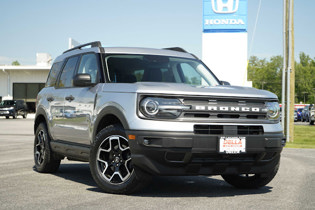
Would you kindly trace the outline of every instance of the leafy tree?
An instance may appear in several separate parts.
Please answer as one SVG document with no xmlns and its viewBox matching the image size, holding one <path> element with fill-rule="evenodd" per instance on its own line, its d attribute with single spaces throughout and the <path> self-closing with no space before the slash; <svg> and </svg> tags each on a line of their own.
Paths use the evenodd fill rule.
<svg viewBox="0 0 315 210">
<path fill-rule="evenodd" d="M 275 93 L 278 97 L 281 101 L 282 85 L 282 76 L 283 60 L 282 56 L 274 56 L 269 59 L 271 60 L 261 59 L 255 56 L 251 56 L 249 60 L 248 67 L 248 79 L 253 82 L 253 87 L 260 89 L 264 89 Z M 303 52 L 299 54 L 300 63 L 295 63 L 295 88 L 296 99 L 295 103 L 304 102 L 304 95 L 305 97 L 305 103 L 315 103 L 314 99 L 315 95 L 315 58 L 313 59 L 308 55 Z"/>
<path fill-rule="evenodd" d="M 312 59 L 307 55 L 304 54 L 306 53 L 301 52 L 299 56 L 300 60 L 300 63 L 296 63 L 295 68 L 296 72 L 295 74 L 296 86 L 296 90 L 297 102 L 303 102 L 304 104 L 304 97 L 306 103 L 314 103 L 315 85 L 315 61 Z"/>
<path fill-rule="evenodd" d="M 17 60 L 15 61 L 14 61 L 10 64 L 14 66 L 19 66 L 20 64 Z"/>
<path fill-rule="evenodd" d="M 255 56 L 251 56 L 249 60 L 248 69 L 248 76 L 249 80 L 253 82 L 253 87 L 260 89 L 263 89 L 268 90 L 274 93 L 280 98 L 281 98 L 281 85 L 282 63 L 282 57 L 280 56 L 275 56 L 270 59 L 270 62 L 265 59 L 260 59 Z"/>
</svg>

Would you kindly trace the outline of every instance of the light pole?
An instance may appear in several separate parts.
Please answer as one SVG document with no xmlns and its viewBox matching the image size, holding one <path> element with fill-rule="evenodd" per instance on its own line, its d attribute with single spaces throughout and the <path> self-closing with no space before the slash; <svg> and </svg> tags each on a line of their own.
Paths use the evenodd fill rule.
<svg viewBox="0 0 315 210">
<path fill-rule="evenodd" d="M 264 81 L 261 82 L 262 86 L 262 89 L 264 89 L 264 84 L 266 84 L 266 82 Z"/>
</svg>

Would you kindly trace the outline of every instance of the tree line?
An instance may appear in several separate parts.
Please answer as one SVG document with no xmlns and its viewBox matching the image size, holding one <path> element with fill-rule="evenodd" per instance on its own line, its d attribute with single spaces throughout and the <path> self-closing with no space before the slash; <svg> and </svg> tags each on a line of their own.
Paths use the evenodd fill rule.
<svg viewBox="0 0 315 210">
<path fill-rule="evenodd" d="M 282 80 L 283 56 L 272 56 L 269 60 L 265 59 L 260 59 L 255 56 L 251 56 L 248 63 L 248 80 L 253 82 L 253 87 L 270 91 L 276 94 L 281 102 L 282 84 Z M 303 52 L 299 53 L 299 63 L 295 61 L 295 103 L 299 103 L 314 104 L 315 102 L 315 58 L 313 59 L 308 55 Z"/>
</svg>

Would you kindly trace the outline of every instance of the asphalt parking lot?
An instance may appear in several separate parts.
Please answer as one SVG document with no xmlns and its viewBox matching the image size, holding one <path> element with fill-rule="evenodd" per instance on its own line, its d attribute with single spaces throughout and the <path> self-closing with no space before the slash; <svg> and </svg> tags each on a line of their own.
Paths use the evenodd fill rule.
<svg viewBox="0 0 315 210">
<path fill-rule="evenodd" d="M 33 170 L 33 119 L 8 119 L 0 118 L 0 209 L 120 209 L 314 209 L 315 203 L 314 197 L 315 193 L 315 149 L 291 149 L 285 148 L 282 154 L 280 170 L 274 180 L 265 187 L 255 190 L 241 190 L 234 188 L 223 181 L 220 176 L 206 177 L 155 177 L 150 185 L 139 193 L 132 195 L 115 195 L 103 193 L 96 185 L 91 177 L 88 164 L 64 160 L 57 174 L 41 174 Z"/>
</svg>

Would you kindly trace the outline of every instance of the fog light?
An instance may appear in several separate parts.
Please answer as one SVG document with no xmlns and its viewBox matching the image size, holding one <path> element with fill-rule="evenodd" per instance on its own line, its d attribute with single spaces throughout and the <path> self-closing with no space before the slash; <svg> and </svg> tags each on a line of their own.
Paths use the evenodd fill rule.
<svg viewBox="0 0 315 210">
<path fill-rule="evenodd" d="M 144 139 L 143 142 L 144 145 L 149 145 L 150 143 L 150 141 L 146 139 Z"/>
<path fill-rule="evenodd" d="M 283 148 L 286 144 L 286 138 L 283 138 L 281 142 L 282 142 L 282 143 Z"/>
</svg>

